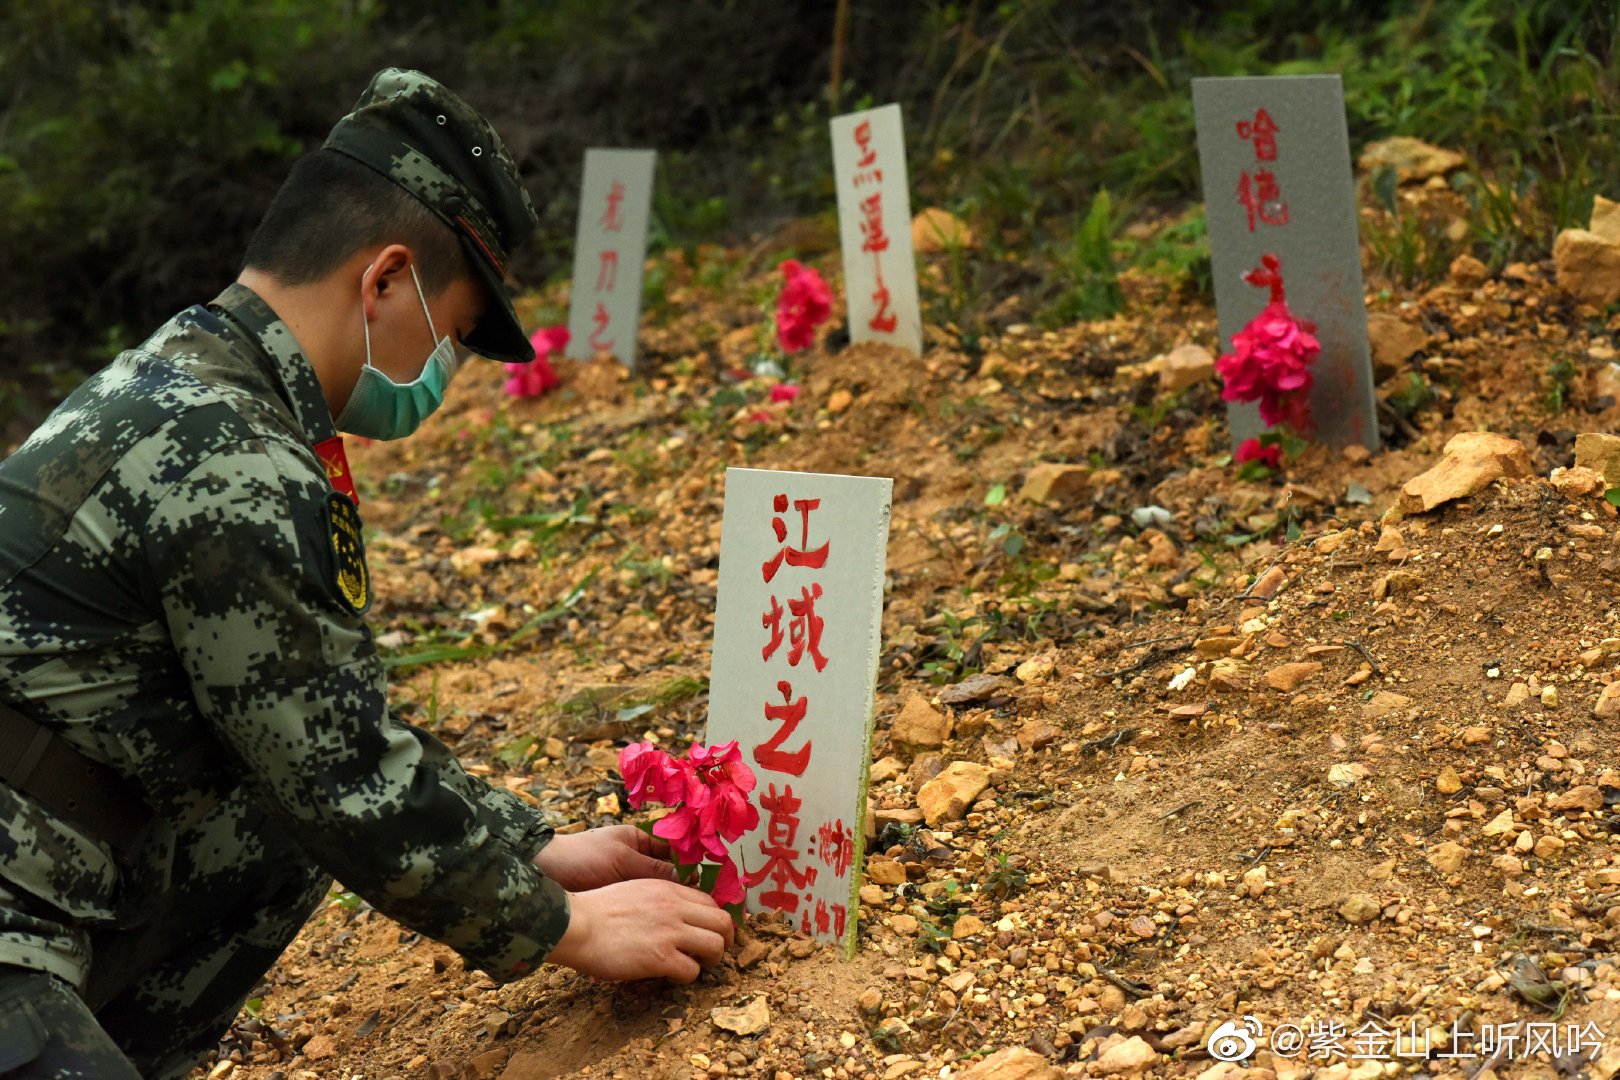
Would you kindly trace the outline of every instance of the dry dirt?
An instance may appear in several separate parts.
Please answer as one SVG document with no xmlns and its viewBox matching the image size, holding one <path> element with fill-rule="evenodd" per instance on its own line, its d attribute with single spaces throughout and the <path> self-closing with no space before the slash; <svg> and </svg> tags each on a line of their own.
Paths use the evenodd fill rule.
<svg viewBox="0 0 1620 1080">
<path fill-rule="evenodd" d="M 434 727 L 476 768 L 571 828 L 621 820 L 616 748 L 647 733 L 678 747 L 702 731 L 725 466 L 891 475 L 896 485 L 874 759 L 888 756 L 888 724 L 913 692 L 931 697 L 981 671 L 1004 677 L 953 707 L 954 737 L 939 751 L 879 764 L 874 822 L 906 819 L 916 785 L 953 759 L 989 763 L 993 782 L 963 820 L 935 830 L 888 824 L 870 852 L 900 860 L 905 884 L 865 887 L 853 963 L 755 921 L 756 946 L 688 987 L 604 985 L 552 967 L 504 988 L 348 895 L 335 895 L 276 966 L 208 1076 L 282 1078 L 959 1076 L 990 1050 L 1028 1046 L 1061 1073 L 1246 1076 L 1611 1075 L 1620 1061 L 1620 793 L 1614 721 L 1593 716 L 1600 689 L 1620 675 L 1613 579 L 1620 560 L 1615 510 L 1599 495 L 1566 499 L 1545 478 L 1571 461 L 1575 433 L 1610 429 L 1618 412 L 1609 367 L 1620 319 L 1576 308 L 1553 289 L 1550 265 L 1516 266 L 1476 287 L 1369 291 L 1369 306 L 1419 328 L 1422 348 L 1383 365 L 1388 449 L 1370 459 L 1312 449 L 1269 480 L 1237 480 L 1213 382 L 1171 396 L 1126 367 L 1187 341 L 1216 349 L 1213 312 L 1149 278 L 1128 280 L 1126 315 L 1049 332 L 1016 325 L 1015 304 L 982 343 L 935 331 L 922 358 L 828 341 L 801 359 L 803 393 L 789 405 L 766 405 L 764 385 L 726 379 L 758 347 L 771 278 L 727 279 L 727 252 L 661 258 L 668 300 L 645 318 L 642 372 L 563 362 L 564 388 L 534 402 L 506 399 L 497 364 L 465 370 L 440 416 L 406 443 L 353 448 L 378 595 L 372 626 L 397 662 L 396 701 L 406 718 Z M 1523 440 L 1537 473 L 1382 531 L 1377 517 L 1457 432 L 1479 427 Z M 1610 1035 L 1600 1054 L 1501 1053 L 1464 1037 L 1557 1022 L 1560 1040 L 1590 1023 Z M 1059 505 L 1024 502 L 1020 484 L 1039 461 L 1087 464 L 1085 489 Z M 1248 1014 L 1265 1026 L 1249 1071 L 1210 1058 L 1210 1032 Z M 709 1011 L 760 997 L 772 1016 L 764 1034 L 738 1038 L 714 1028 Z M 1289 1022 L 1318 1036 L 1293 1060 L 1266 1049 L 1271 1031 Z M 1140 528 L 1131 511 L 1156 504 L 1169 523 Z"/>
</svg>

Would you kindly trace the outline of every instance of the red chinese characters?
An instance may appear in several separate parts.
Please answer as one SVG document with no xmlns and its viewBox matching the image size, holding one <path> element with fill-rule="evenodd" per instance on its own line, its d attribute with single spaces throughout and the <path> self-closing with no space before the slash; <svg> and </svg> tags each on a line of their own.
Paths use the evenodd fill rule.
<svg viewBox="0 0 1620 1080">
<path fill-rule="evenodd" d="M 606 201 L 606 207 L 598 223 L 606 233 L 620 233 L 623 227 L 622 203 L 625 197 L 625 187 L 621 181 L 613 180 Z M 588 339 L 592 349 L 598 352 L 613 351 L 615 339 L 607 335 L 611 318 L 604 301 L 598 298 L 592 318 L 593 330 Z M 616 289 L 619 254 L 616 248 L 606 248 L 599 253 L 598 273 L 594 291 L 599 294 L 612 294 Z"/>
<path fill-rule="evenodd" d="M 820 569 L 824 566 L 831 542 L 826 542 L 813 550 L 809 549 L 809 515 L 821 504 L 819 499 L 794 500 L 791 505 L 801 514 L 801 532 L 800 547 L 793 548 L 786 546 L 788 531 L 786 523 L 780 515 L 785 514 L 789 506 L 789 497 L 785 493 L 774 496 L 773 507 L 778 516 L 772 517 L 771 526 L 778 542 L 784 545 L 780 551 L 763 565 L 764 581 L 770 584 L 784 560 L 790 566 Z"/>
<path fill-rule="evenodd" d="M 612 350 L 614 346 L 613 339 L 603 337 L 610 323 L 610 317 L 603 301 L 598 300 L 592 319 L 594 329 L 588 339 L 593 349 L 599 352 Z"/>
<path fill-rule="evenodd" d="M 607 206 L 601 219 L 600 223 L 604 231 L 617 233 L 621 231 L 623 226 L 623 220 L 621 207 L 625 196 L 625 188 L 621 181 L 615 180 L 611 185 L 607 198 Z"/>
<path fill-rule="evenodd" d="M 823 823 L 816 834 L 815 849 L 818 858 L 840 878 L 846 876 L 853 860 L 854 851 L 853 836 L 839 818 L 835 823 Z"/>
<path fill-rule="evenodd" d="M 883 278 L 882 253 L 889 249 L 889 239 L 885 230 L 882 208 L 882 192 L 880 188 L 861 200 L 860 230 L 863 240 L 861 251 L 873 255 L 875 284 L 871 299 L 875 309 L 868 321 L 868 327 L 879 333 L 894 333 L 898 324 L 897 318 L 890 308 L 891 293 Z M 876 150 L 871 146 L 872 135 L 870 121 L 863 121 L 854 128 L 854 137 L 860 155 L 856 163 L 858 171 L 853 179 L 854 186 L 860 188 L 870 183 L 881 185 L 883 171 L 873 167 L 877 159 Z"/>
<path fill-rule="evenodd" d="M 882 175 L 880 170 L 870 168 L 876 163 L 876 151 L 871 147 L 872 133 L 870 121 L 864 120 L 854 128 L 854 139 L 861 154 L 856 163 L 857 168 L 863 170 L 872 169 L 870 173 L 858 174 L 855 181 L 858 186 L 866 181 L 862 177 L 875 177 L 875 182 L 881 182 Z"/>
<path fill-rule="evenodd" d="M 769 527 L 778 548 L 761 566 L 762 582 L 774 588 L 759 619 L 762 631 L 761 663 L 792 666 L 812 681 L 831 663 L 824 650 L 824 619 L 818 607 L 826 596 L 820 577 L 828 565 L 832 541 L 820 539 L 813 517 L 822 504 L 819 498 L 793 499 L 784 491 L 771 497 Z M 802 914 L 805 928 L 841 925 L 847 914 L 830 908 L 822 901 L 819 912 L 807 888 L 817 880 L 819 867 L 805 864 L 817 859 L 838 879 L 847 880 L 854 854 L 853 838 L 840 820 L 833 826 L 823 826 L 801 846 L 798 842 L 802 799 L 794 796 L 792 786 L 783 785 L 780 795 L 774 783 L 760 801 L 768 814 L 766 835 L 758 847 L 767 862 L 744 878 L 750 889 L 765 882 L 772 886 L 758 894 L 758 902 L 767 908 Z M 792 681 L 777 677 L 774 695 L 762 705 L 765 718 L 774 725 L 768 738 L 751 749 L 752 759 L 763 772 L 802 778 L 811 764 L 814 740 L 800 726 L 809 722 L 811 693 L 795 692 Z"/>
<path fill-rule="evenodd" d="M 1257 110 L 1253 121 L 1238 121 L 1237 131 L 1241 139 L 1252 142 L 1256 160 L 1263 162 L 1271 162 L 1276 160 L 1277 156 L 1276 134 L 1279 128 L 1264 107 Z"/>
<path fill-rule="evenodd" d="M 769 637 L 762 651 L 762 660 L 769 661 L 782 645 L 785 635 L 789 643 L 787 658 L 790 665 L 797 666 L 808 652 L 816 671 L 824 670 L 828 661 L 819 648 L 825 621 L 815 612 L 815 602 L 823 596 L 820 583 L 801 587 L 801 597 L 789 599 L 787 609 L 783 609 L 777 597 L 773 595 L 770 599 L 770 607 L 761 617 L 762 627 L 768 630 Z M 781 627 L 782 616 L 788 613 L 792 616 L 786 636 Z"/>
<path fill-rule="evenodd" d="M 1256 164 L 1261 167 L 1243 172 L 1237 186 L 1238 201 L 1246 208 L 1249 231 L 1255 232 L 1258 224 L 1281 226 L 1289 223 L 1289 212 L 1274 171 L 1264 166 L 1277 160 L 1277 140 L 1278 126 L 1265 109 L 1260 107 L 1252 120 L 1239 121 L 1236 126 L 1239 137 L 1252 145 Z"/>
<path fill-rule="evenodd" d="M 760 842 L 760 850 L 766 856 L 767 862 L 757 870 L 744 875 L 744 882 L 750 889 L 768 881 L 774 886 L 759 895 L 762 906 L 789 913 L 798 912 L 801 896 L 795 891 L 814 883 L 817 875 L 816 867 L 799 868 L 797 864 L 801 853 L 795 846 L 800 821 L 798 813 L 803 801 L 794 797 L 791 786 L 786 784 L 781 794 L 772 783 L 760 801 L 768 816 L 766 838 Z"/>
<path fill-rule="evenodd" d="M 785 680 L 777 682 L 777 689 L 784 699 L 782 704 L 765 704 L 764 711 L 766 718 L 781 723 L 776 734 L 753 750 L 754 759 L 763 769 L 800 777 L 808 765 L 811 751 L 811 742 L 807 739 L 798 750 L 788 751 L 781 748 L 805 717 L 809 700 L 803 696 L 793 701 L 791 684 Z"/>
<path fill-rule="evenodd" d="M 618 252 L 614 250 L 605 250 L 600 253 L 599 260 L 599 270 L 596 285 L 596 292 L 611 292 L 615 289 L 618 264 Z"/>
</svg>

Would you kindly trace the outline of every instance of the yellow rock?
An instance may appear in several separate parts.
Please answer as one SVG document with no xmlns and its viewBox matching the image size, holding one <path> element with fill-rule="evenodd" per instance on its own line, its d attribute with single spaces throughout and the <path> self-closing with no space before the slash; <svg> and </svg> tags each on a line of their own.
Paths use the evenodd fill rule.
<svg viewBox="0 0 1620 1080">
<path fill-rule="evenodd" d="M 711 1010 L 710 1017 L 715 1026 L 741 1036 L 755 1035 L 767 1029 L 771 1023 L 771 1014 L 765 996 L 755 996 L 747 1005 L 736 1008 L 717 1007 Z"/>
<path fill-rule="evenodd" d="M 927 208 L 917 214 L 912 221 L 912 238 L 914 251 L 918 254 L 931 254 L 949 250 L 954 247 L 972 249 L 975 245 L 975 238 L 970 228 L 959 218 L 942 208 Z"/>
<path fill-rule="evenodd" d="M 1286 692 L 1295 690 L 1302 684 L 1322 670 L 1323 664 L 1316 662 L 1300 662 L 1281 665 L 1268 671 L 1264 677 L 1265 684 L 1270 688 Z"/>
<path fill-rule="evenodd" d="M 1528 476 L 1532 470 L 1525 446 L 1517 440 L 1489 432 L 1462 432 L 1447 443 L 1441 463 L 1405 483 L 1397 507 L 1406 514 L 1427 512 L 1442 504 L 1478 493 L 1497 479 Z"/>
<path fill-rule="evenodd" d="M 1091 473 L 1090 468 L 1082 465 L 1062 463 L 1038 463 L 1030 469 L 1020 493 L 1024 501 L 1043 502 L 1050 500 L 1065 501 L 1078 495 L 1087 489 Z"/>
</svg>

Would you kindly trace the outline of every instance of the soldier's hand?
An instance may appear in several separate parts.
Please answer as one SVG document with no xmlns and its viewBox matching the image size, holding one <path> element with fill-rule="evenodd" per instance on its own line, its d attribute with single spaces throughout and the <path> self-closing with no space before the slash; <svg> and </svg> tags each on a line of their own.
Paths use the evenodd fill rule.
<svg viewBox="0 0 1620 1080">
<path fill-rule="evenodd" d="M 647 879 L 628 881 L 570 895 L 570 920 L 566 932 L 546 959 L 604 979 L 625 980 L 664 977 L 679 983 L 690 983 L 698 977 L 702 968 L 718 961 L 734 940 L 735 928 L 731 918 L 707 893 L 668 881 Z"/>
<path fill-rule="evenodd" d="M 676 868 L 667 860 L 668 844 L 628 823 L 553 838 L 533 860 L 534 865 L 569 892 L 582 892 L 621 882 L 646 878 L 676 881 Z"/>
</svg>

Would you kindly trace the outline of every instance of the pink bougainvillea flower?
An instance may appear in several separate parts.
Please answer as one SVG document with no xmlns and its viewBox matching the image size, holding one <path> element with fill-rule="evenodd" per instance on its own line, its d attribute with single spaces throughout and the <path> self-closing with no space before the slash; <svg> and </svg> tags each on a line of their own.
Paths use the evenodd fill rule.
<svg viewBox="0 0 1620 1080">
<path fill-rule="evenodd" d="M 727 846 L 758 825 L 761 816 L 748 799 L 758 780 L 744 760 L 736 740 L 713 746 L 693 743 L 684 758 L 676 758 L 647 741 L 623 748 L 619 762 L 630 806 L 637 807 L 652 801 L 674 808 L 652 825 L 652 834 L 667 841 L 676 863 L 692 868 L 705 862 L 718 865 L 719 871 L 711 893 L 719 904 L 742 902 L 746 893 Z"/>
<path fill-rule="evenodd" d="M 535 349 L 537 356 L 546 356 L 563 353 L 570 341 L 570 332 L 565 325 L 537 329 L 530 337 L 531 346 Z"/>
<path fill-rule="evenodd" d="M 1269 426 L 1287 423 L 1301 431 L 1309 428 L 1308 393 L 1313 383 L 1312 364 L 1320 352 L 1320 343 L 1314 335 L 1314 324 L 1296 319 L 1282 300 L 1275 300 L 1233 337 L 1233 353 L 1222 355 L 1215 365 L 1224 382 L 1223 401 L 1258 402 L 1262 419 Z"/>
<path fill-rule="evenodd" d="M 675 805 L 687 797 L 690 785 L 697 783 L 690 763 L 676 758 L 649 742 L 641 742 L 624 747 L 620 752 L 619 769 L 625 781 L 628 804 L 638 808 L 649 801 L 665 805 Z"/>
<path fill-rule="evenodd" d="M 526 364 L 504 364 L 509 377 L 504 388 L 506 395 L 522 398 L 537 397 L 560 385 L 560 378 L 548 360 L 550 356 L 560 354 L 567 346 L 570 336 L 565 326 L 538 329 L 529 339 L 536 352 L 535 360 Z"/>
<path fill-rule="evenodd" d="M 771 387 L 769 398 L 772 403 L 781 403 L 794 401 L 800 393 L 800 387 L 793 384 L 778 384 Z"/>
<path fill-rule="evenodd" d="M 1286 424 L 1302 435 L 1312 428 L 1308 397 L 1314 378 L 1309 368 L 1321 351 L 1313 323 L 1296 319 L 1287 305 L 1279 258 L 1269 253 L 1262 256 L 1260 265 L 1243 277 L 1249 284 L 1270 290 L 1268 306 L 1233 337 L 1233 353 L 1221 355 L 1215 366 L 1224 383 L 1222 396 L 1225 401 L 1258 402 L 1261 418 L 1269 427 Z"/>
<path fill-rule="evenodd" d="M 708 852 L 700 822 L 698 808 L 683 804 L 654 823 L 652 831 L 654 835 L 667 841 L 676 860 L 680 863 L 688 866 L 697 865 L 703 861 Z"/>
<path fill-rule="evenodd" d="M 831 291 L 818 272 L 789 258 L 780 265 L 786 280 L 778 299 L 776 316 L 778 343 L 785 353 L 809 348 L 815 340 L 815 328 L 828 319 L 831 312 Z"/>
<path fill-rule="evenodd" d="M 1250 438 L 1241 443 L 1233 457 L 1240 464 L 1251 462 L 1258 462 L 1270 469 L 1276 470 L 1281 466 L 1282 448 L 1278 444 L 1262 445 L 1258 438 Z"/>
<path fill-rule="evenodd" d="M 736 865 L 728 855 L 718 861 L 720 869 L 710 894 L 716 902 L 722 906 L 742 902 L 745 898 L 746 892 Z"/>
<path fill-rule="evenodd" d="M 743 761 L 737 742 L 733 741 L 713 747 L 704 747 L 694 744 L 687 754 L 695 775 L 707 790 L 707 797 L 699 809 L 699 823 L 707 850 L 717 857 L 726 855 L 725 842 L 733 842 L 758 825 L 760 813 L 747 797 L 757 783 L 752 769 Z"/>
</svg>

